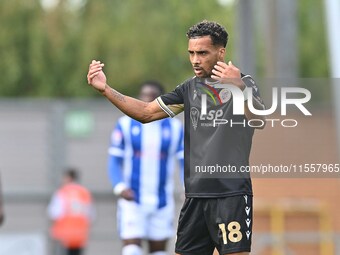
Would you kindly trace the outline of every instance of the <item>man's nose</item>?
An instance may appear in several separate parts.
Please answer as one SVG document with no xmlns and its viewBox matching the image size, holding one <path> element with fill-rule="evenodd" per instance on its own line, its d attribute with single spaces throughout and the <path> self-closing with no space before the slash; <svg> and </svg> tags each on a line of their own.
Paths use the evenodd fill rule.
<svg viewBox="0 0 340 255">
<path fill-rule="evenodd" d="M 200 59 L 198 55 L 196 54 L 194 54 L 192 58 L 192 63 L 195 64 L 199 64 L 200 63 Z"/>
</svg>

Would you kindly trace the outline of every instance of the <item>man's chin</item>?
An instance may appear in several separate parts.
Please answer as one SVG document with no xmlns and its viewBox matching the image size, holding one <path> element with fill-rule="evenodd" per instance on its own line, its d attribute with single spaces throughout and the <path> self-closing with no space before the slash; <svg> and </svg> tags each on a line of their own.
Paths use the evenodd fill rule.
<svg viewBox="0 0 340 255">
<path fill-rule="evenodd" d="M 210 78 L 210 75 L 206 75 L 208 74 L 202 72 L 198 73 L 195 73 L 195 76 L 199 78 Z"/>
</svg>

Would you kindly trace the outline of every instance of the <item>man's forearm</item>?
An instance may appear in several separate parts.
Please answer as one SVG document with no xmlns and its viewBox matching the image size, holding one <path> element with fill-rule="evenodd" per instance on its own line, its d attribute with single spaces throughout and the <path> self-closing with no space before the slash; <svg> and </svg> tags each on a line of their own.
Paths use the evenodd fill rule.
<svg viewBox="0 0 340 255">
<path fill-rule="evenodd" d="M 108 85 L 106 85 L 104 90 L 102 91 L 101 91 L 104 96 L 121 111 L 132 118 L 137 120 L 143 123 L 145 119 L 147 119 L 146 115 L 148 114 L 144 112 L 147 103 L 128 96 L 122 94 L 112 88 Z"/>
<path fill-rule="evenodd" d="M 168 116 L 162 111 L 158 111 L 151 107 L 150 106 L 151 103 L 142 101 L 122 94 L 112 88 L 108 85 L 106 85 L 104 90 L 100 92 L 113 104 L 120 110 L 125 114 L 138 121 L 144 123 L 163 118 Z"/>
</svg>

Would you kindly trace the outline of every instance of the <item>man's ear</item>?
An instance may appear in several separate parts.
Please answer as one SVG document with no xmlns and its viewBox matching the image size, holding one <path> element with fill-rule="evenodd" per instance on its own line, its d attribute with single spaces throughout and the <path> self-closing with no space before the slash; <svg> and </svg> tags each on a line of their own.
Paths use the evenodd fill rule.
<svg viewBox="0 0 340 255">
<path fill-rule="evenodd" d="M 219 61 L 224 61 L 225 56 L 226 52 L 226 49 L 222 47 L 219 49 L 218 58 L 219 56 Z"/>
</svg>

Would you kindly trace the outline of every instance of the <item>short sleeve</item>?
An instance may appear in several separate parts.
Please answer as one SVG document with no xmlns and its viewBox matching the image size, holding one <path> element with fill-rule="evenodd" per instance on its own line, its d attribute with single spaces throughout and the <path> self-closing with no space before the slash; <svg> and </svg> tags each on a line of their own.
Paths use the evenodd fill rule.
<svg viewBox="0 0 340 255">
<path fill-rule="evenodd" d="M 175 116 L 184 110 L 184 84 L 182 84 L 178 86 L 177 85 L 176 89 L 171 92 L 158 97 L 156 100 L 159 105 L 163 111 L 169 115 L 170 117 L 174 117 Z"/>
<path fill-rule="evenodd" d="M 258 87 L 256 83 L 253 78 L 249 75 L 242 75 L 242 80 L 246 86 L 247 87 L 252 88 L 252 91 L 254 104 L 256 104 L 259 109 L 265 109 L 265 105 L 260 95 L 260 92 Z"/>
</svg>

